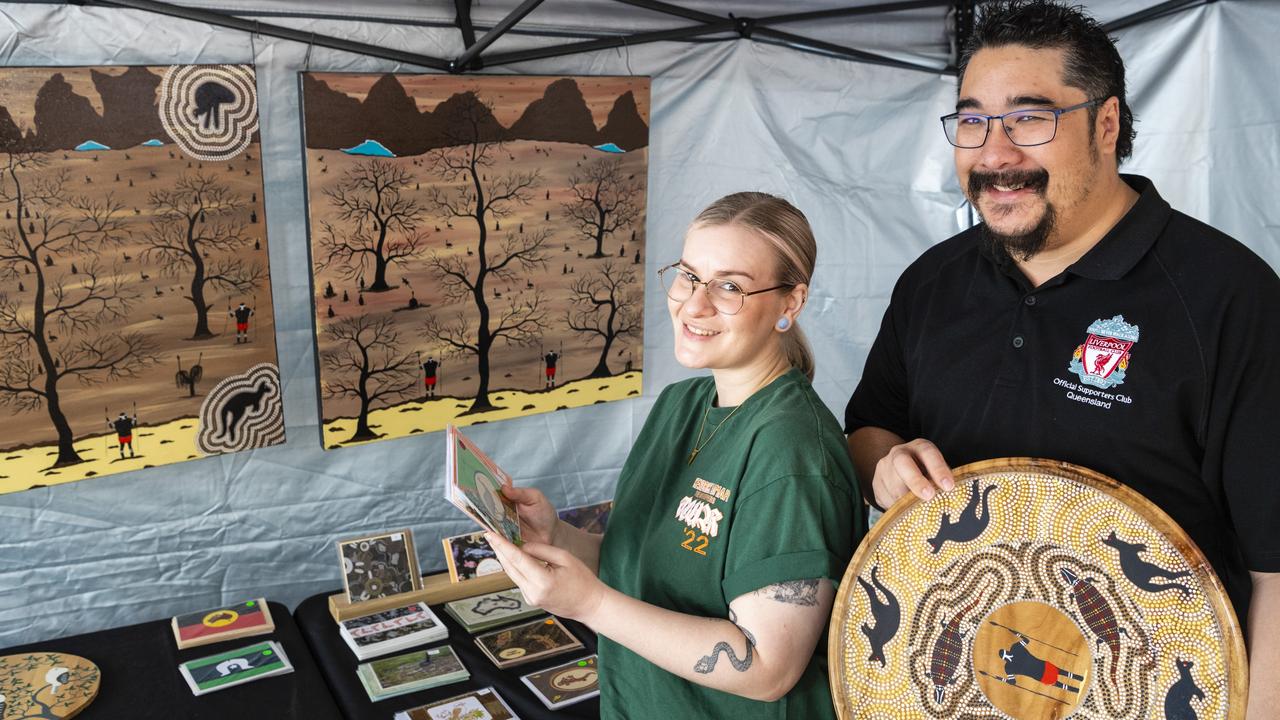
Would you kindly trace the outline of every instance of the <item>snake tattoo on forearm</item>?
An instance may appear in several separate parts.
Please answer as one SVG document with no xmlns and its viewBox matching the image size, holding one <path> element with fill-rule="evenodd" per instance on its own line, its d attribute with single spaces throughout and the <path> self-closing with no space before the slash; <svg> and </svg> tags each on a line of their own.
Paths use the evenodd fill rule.
<svg viewBox="0 0 1280 720">
<path fill-rule="evenodd" d="M 713 648 L 712 653 L 699 659 L 695 665 L 694 670 L 700 674 L 708 674 L 713 672 L 719 660 L 720 653 L 724 652 L 733 668 L 739 672 L 745 672 L 751 667 L 753 660 L 753 651 L 756 641 L 752 633 L 737 623 L 737 616 L 731 609 L 729 619 L 742 632 L 747 641 L 745 656 L 739 659 L 728 642 L 722 641 L 716 644 Z"/>
</svg>

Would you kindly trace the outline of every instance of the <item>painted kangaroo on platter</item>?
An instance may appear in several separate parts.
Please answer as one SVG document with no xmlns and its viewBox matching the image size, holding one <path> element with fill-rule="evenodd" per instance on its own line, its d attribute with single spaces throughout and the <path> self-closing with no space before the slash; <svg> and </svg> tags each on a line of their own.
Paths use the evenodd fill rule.
<svg viewBox="0 0 1280 720">
<path fill-rule="evenodd" d="M 1179 658 L 1175 661 L 1180 677 L 1170 688 L 1166 696 L 1164 704 L 1165 720 L 1198 720 L 1198 715 L 1190 704 L 1193 698 L 1204 700 L 1206 696 L 1202 689 L 1197 686 L 1190 672 L 1194 664 L 1190 659 L 1185 661 Z"/>
<path fill-rule="evenodd" d="M 988 497 L 997 488 L 994 484 L 987 487 L 980 493 L 976 477 L 972 482 L 971 496 L 967 505 L 959 514 L 958 520 L 951 522 L 950 513 L 944 513 L 937 531 L 933 537 L 926 540 L 932 549 L 932 554 L 937 554 L 946 541 L 961 543 L 976 539 L 988 526 L 990 519 Z"/>
<path fill-rule="evenodd" d="M 884 647 L 896 634 L 899 628 L 901 615 L 899 601 L 895 596 L 878 578 L 878 566 L 873 566 L 870 575 L 872 583 L 868 583 L 859 576 L 857 580 L 867 595 L 872 618 L 875 622 L 873 627 L 864 622 L 859 629 L 867 638 L 871 651 L 868 657 L 868 662 L 879 662 L 882 668 L 887 664 L 884 654 Z M 878 595 L 883 595 L 885 600 L 881 601 Z"/>
<path fill-rule="evenodd" d="M 1169 571 L 1141 558 L 1140 554 L 1148 549 L 1144 543 L 1129 543 L 1119 539 L 1114 529 L 1102 540 L 1103 544 L 1113 548 L 1117 551 L 1122 572 L 1128 580 L 1140 589 L 1154 593 L 1172 589 L 1180 591 L 1184 597 L 1190 595 L 1190 589 L 1184 584 L 1171 582 L 1165 583 L 1154 582 L 1155 578 L 1165 578 L 1171 580 L 1191 576 L 1191 571 Z"/>
</svg>

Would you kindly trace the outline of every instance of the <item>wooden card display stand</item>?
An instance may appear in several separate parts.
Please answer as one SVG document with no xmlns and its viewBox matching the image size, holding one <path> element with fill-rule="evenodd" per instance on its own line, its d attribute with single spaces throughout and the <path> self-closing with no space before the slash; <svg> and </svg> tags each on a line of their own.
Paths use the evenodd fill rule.
<svg viewBox="0 0 1280 720">
<path fill-rule="evenodd" d="M 1240 720 L 1244 715 L 1248 673 L 1241 630 L 1223 587 L 1199 549 L 1163 511 L 1129 488 L 1099 473 L 1066 463 L 1028 458 L 1003 458 L 956 468 L 956 489 L 922 502 L 909 493 L 885 513 L 860 545 L 839 587 L 829 633 L 830 683 L 840 720 L 907 718 L 1001 717 L 1016 720 L 1145 720 L 1156 717 Z"/>
<path fill-rule="evenodd" d="M 451 582 L 448 572 L 422 577 L 422 590 L 414 591 L 352 604 L 343 592 L 330 596 L 328 602 L 331 615 L 338 622 L 396 608 L 418 602 L 434 605 L 455 600 L 512 588 L 515 584 L 504 571 L 457 582 Z"/>
</svg>

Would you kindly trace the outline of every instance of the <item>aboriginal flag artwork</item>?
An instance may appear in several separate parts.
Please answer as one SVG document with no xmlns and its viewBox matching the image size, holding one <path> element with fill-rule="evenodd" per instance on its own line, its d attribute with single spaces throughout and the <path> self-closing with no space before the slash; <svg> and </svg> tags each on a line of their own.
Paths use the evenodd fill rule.
<svg viewBox="0 0 1280 720">
<path fill-rule="evenodd" d="M 265 599 L 260 598 L 222 607 L 209 609 L 173 617 L 171 622 L 178 648 L 187 648 L 247 636 L 268 633 L 274 630 L 274 623 Z"/>
<path fill-rule="evenodd" d="M 642 77 L 569 77 L 303 73 L 302 81 L 310 238 L 325 449 L 627 398 L 641 393 L 649 80 Z"/>
<path fill-rule="evenodd" d="M 1046 460 L 1007 457 L 956 468 L 957 488 L 926 503 L 909 498 L 890 509 L 863 542 L 848 569 L 837 597 L 828 641 L 834 701 L 840 718 L 1007 718 L 1012 720 L 1190 718 L 1235 718 L 1228 708 L 1243 707 L 1247 673 L 1241 630 L 1222 586 L 1205 559 L 1175 523 L 1144 498 L 1113 480 L 1083 468 Z"/>
<path fill-rule="evenodd" d="M 0 382 L 0 494 L 282 443 L 284 430 L 269 273 L 255 75 L 250 65 L 0 68 Z"/>
</svg>

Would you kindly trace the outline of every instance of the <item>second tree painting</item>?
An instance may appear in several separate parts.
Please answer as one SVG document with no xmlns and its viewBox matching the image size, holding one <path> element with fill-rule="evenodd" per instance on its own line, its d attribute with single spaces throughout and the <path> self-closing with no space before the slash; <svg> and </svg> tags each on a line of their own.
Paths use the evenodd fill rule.
<svg viewBox="0 0 1280 720">
<path fill-rule="evenodd" d="M 309 211 L 324 447 L 329 448 L 554 410 L 637 396 L 641 391 L 645 213 L 649 99 L 648 78 L 400 75 L 310 73 L 302 75 Z"/>
</svg>

